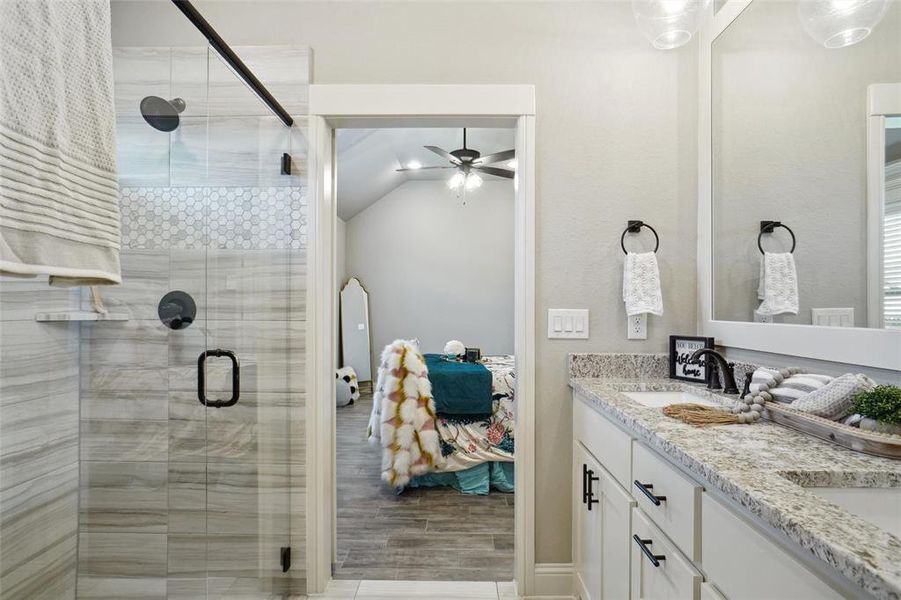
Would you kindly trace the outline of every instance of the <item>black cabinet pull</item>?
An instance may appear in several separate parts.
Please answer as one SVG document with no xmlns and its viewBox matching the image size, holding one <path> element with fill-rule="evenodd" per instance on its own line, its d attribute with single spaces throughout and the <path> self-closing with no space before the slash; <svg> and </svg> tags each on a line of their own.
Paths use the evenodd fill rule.
<svg viewBox="0 0 901 600">
<path fill-rule="evenodd" d="M 660 566 L 660 561 L 665 561 L 665 555 L 655 555 L 648 547 L 648 545 L 652 545 L 652 540 L 648 539 L 641 539 L 637 534 L 633 534 L 633 540 L 638 545 L 642 552 L 655 568 Z"/>
<path fill-rule="evenodd" d="M 586 476 L 586 483 L 587 487 L 586 500 L 588 506 L 588 510 L 591 511 L 593 504 L 598 504 L 599 500 L 594 498 L 594 495 L 592 489 L 592 482 L 599 481 L 599 477 L 595 477 L 593 470 L 586 468 L 585 474 Z"/>
<path fill-rule="evenodd" d="M 660 506 L 662 502 L 666 501 L 666 496 L 658 496 L 653 494 L 651 490 L 653 490 L 653 484 L 643 484 L 638 480 L 634 480 L 634 485 L 656 506 Z"/>
<path fill-rule="evenodd" d="M 587 465 L 583 463 L 582 468 L 582 503 L 585 504 L 588 502 L 588 478 L 588 470 Z"/>
<path fill-rule="evenodd" d="M 220 408 L 233 406 L 238 402 L 240 394 L 240 369 L 238 360 L 234 352 L 228 350 L 218 349 L 202 351 L 198 358 L 198 398 L 201 404 L 210 407 Z M 208 356 L 220 357 L 224 356 L 230 358 L 232 365 L 232 392 L 231 397 L 227 400 L 209 400 L 206 398 L 205 361 Z"/>
</svg>

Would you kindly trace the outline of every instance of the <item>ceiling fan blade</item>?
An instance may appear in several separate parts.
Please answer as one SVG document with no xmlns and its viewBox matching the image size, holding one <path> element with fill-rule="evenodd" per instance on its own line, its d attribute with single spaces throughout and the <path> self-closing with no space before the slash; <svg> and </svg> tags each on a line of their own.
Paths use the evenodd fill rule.
<svg viewBox="0 0 901 600">
<path fill-rule="evenodd" d="M 515 157 L 515 149 L 512 149 L 500 152 L 493 154 L 480 157 L 474 161 L 474 165 L 486 165 L 510 160 Z"/>
<path fill-rule="evenodd" d="M 448 160 L 452 163 L 456 165 L 461 164 L 461 161 L 455 156 L 438 147 L 434 146 L 425 146 L 423 147 L 442 157 Z"/>
<path fill-rule="evenodd" d="M 426 167 L 410 168 L 400 168 L 396 169 L 397 172 L 416 171 L 428 170 L 441 169 L 456 169 L 459 167 L 453 166 L 424 166 Z"/>
<path fill-rule="evenodd" d="M 511 170 L 504 169 L 492 167 L 473 166 L 472 168 L 481 172 L 492 175 L 505 178 L 512 179 L 515 177 L 515 172 Z"/>
</svg>

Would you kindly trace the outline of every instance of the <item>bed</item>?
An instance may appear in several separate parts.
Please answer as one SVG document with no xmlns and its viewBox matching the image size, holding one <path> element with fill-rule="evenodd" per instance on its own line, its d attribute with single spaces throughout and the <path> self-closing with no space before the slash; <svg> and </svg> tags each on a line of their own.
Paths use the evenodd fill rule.
<svg viewBox="0 0 901 600">
<path fill-rule="evenodd" d="M 450 416 L 439 413 L 436 422 L 444 464 L 429 473 L 412 478 L 407 487 L 451 486 L 464 493 L 475 494 L 487 494 L 491 488 L 503 492 L 512 492 L 514 487 L 514 461 L 515 383 L 514 357 L 509 355 L 483 357 L 481 363 L 491 373 L 491 414 L 470 417 L 459 415 Z"/>
</svg>

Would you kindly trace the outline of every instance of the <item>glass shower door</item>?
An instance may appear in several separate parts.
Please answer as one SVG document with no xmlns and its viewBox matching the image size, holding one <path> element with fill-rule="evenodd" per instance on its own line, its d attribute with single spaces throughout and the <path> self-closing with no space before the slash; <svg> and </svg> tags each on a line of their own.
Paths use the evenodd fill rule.
<svg viewBox="0 0 901 600">
<path fill-rule="evenodd" d="M 207 179 L 205 202 L 205 348 L 198 355 L 198 403 L 204 406 L 206 429 L 206 536 L 205 555 L 208 598 L 223 593 L 264 598 L 283 593 L 305 594 L 304 561 L 302 463 L 304 456 L 302 389 L 303 374 L 304 298 L 303 273 L 306 259 L 300 249 L 297 216 L 301 200 L 299 176 L 283 173 L 283 154 L 291 152 L 296 132 L 277 119 L 211 49 L 208 54 Z M 245 61 L 263 81 L 278 49 L 249 48 L 241 51 Z"/>
</svg>

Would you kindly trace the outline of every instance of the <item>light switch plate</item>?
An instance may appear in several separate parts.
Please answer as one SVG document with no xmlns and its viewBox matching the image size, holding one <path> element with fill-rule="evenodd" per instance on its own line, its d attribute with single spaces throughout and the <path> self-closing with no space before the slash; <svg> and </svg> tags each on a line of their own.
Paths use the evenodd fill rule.
<svg viewBox="0 0 901 600">
<path fill-rule="evenodd" d="M 549 309 L 547 322 L 548 338 L 553 339 L 587 339 L 589 336 L 589 311 L 586 309 Z"/>
</svg>

